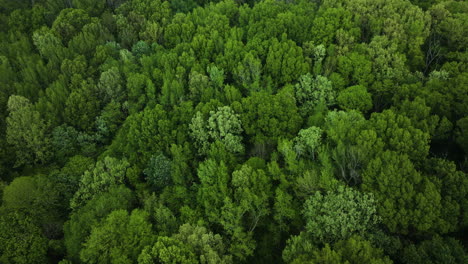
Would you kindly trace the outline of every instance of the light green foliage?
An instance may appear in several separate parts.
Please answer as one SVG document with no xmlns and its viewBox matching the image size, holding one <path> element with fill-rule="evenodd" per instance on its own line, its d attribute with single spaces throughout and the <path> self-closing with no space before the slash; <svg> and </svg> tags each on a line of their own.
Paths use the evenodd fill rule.
<svg viewBox="0 0 468 264">
<path fill-rule="evenodd" d="M 54 82 L 45 89 L 45 96 L 41 97 L 38 101 L 35 106 L 36 108 L 45 119 L 49 120 L 52 126 L 57 126 L 64 121 L 64 114 L 65 104 L 70 93 L 66 78 L 62 75 Z M 72 61 L 66 60 L 62 63 L 63 70 L 72 72 L 81 71 L 81 70 L 85 71 L 86 65 L 81 64 L 83 62 L 78 56 L 77 59 Z M 72 67 L 71 64 L 75 64 L 73 65 L 77 67 Z M 75 75 L 73 76 L 77 77 L 80 75 Z M 74 74 L 70 74 L 71 77 Z"/>
<path fill-rule="evenodd" d="M 166 206 L 163 204 L 165 200 L 163 196 L 159 200 L 154 191 L 149 197 L 144 200 L 144 210 L 149 213 L 150 220 L 156 230 L 159 236 L 168 236 L 176 232 L 179 225 L 179 222 L 172 211 Z"/>
<path fill-rule="evenodd" d="M 199 258 L 199 262 L 203 264 L 226 264 L 233 263 L 232 256 L 227 254 L 227 249 L 223 242 L 222 237 L 218 234 L 214 234 L 205 228 L 206 227 L 194 226 L 189 224 L 185 224 L 179 227 L 179 232 L 172 237 L 176 239 L 191 247 L 196 256 Z"/>
<path fill-rule="evenodd" d="M 315 106 L 322 104 L 328 106 L 335 104 L 335 92 L 332 88 L 332 84 L 326 77 L 319 75 L 314 78 L 309 72 L 308 74 L 301 76 L 299 80 L 299 83 L 295 85 L 295 97 L 304 114 L 312 113 L 311 112 Z"/>
<path fill-rule="evenodd" d="M 379 0 L 370 2 L 363 0 L 354 1 L 352 0 L 344 1 L 329 1 L 335 5 L 339 2 L 344 2 L 344 8 L 356 16 L 369 22 L 365 24 L 364 35 L 368 41 L 371 36 L 383 35 L 389 38 L 392 42 L 396 44 L 400 50 L 404 50 L 407 53 L 410 60 L 410 65 L 415 66 L 419 66 L 423 63 L 424 55 L 421 46 L 429 35 L 430 25 L 430 19 L 429 14 L 424 12 L 418 7 L 412 4 L 408 1 L 397 0 L 389 1 Z"/>
<path fill-rule="evenodd" d="M 251 53 L 247 53 L 244 58 L 242 62 L 240 62 L 235 70 L 235 75 L 239 83 L 243 86 L 246 91 L 251 92 L 256 92 L 260 91 L 260 79 L 262 70 L 262 66 L 260 61 Z"/>
<path fill-rule="evenodd" d="M 298 236 L 294 236 L 289 239 L 286 247 L 283 253 L 283 260 L 287 263 L 295 264 L 304 263 L 315 263 L 338 264 L 344 263 L 355 264 L 363 263 L 382 264 L 389 264 L 393 263 L 386 255 L 385 257 L 383 250 L 375 247 L 372 243 L 360 236 L 356 235 L 351 236 L 349 239 L 341 240 L 336 243 L 331 245 L 327 243 L 323 248 L 318 248 L 304 240 L 302 234 Z"/>
<path fill-rule="evenodd" d="M 360 263 L 381 264 L 389 264 L 393 263 L 388 257 L 384 255 L 382 250 L 374 247 L 369 241 L 365 240 L 361 237 L 357 236 L 353 236 L 347 240 L 343 240 L 335 244 L 332 249 L 327 245 L 319 251 L 314 251 L 314 261 L 321 263 L 345 263 L 356 264 Z"/>
<path fill-rule="evenodd" d="M 62 204 L 62 199 L 59 186 L 53 177 L 49 177 L 44 175 L 36 175 L 34 176 L 26 176 L 18 177 L 7 186 L 5 188 L 3 192 L 3 206 L 5 209 L 23 213 L 29 216 L 36 225 L 42 229 L 42 234 L 50 238 L 56 238 L 60 236 L 60 231 L 58 231 L 61 227 L 58 219 L 64 215 L 62 211 L 64 207 L 67 208 L 68 204 Z"/>
<path fill-rule="evenodd" d="M 306 233 L 316 241 L 325 242 L 334 242 L 342 239 L 346 239 L 355 234 L 363 235 L 377 224 L 378 220 L 376 207 L 376 203 L 372 195 L 362 194 L 355 190 L 347 187 L 340 186 L 335 192 L 330 191 L 325 196 L 318 192 L 306 200 L 304 207 L 304 216 L 306 220 Z"/>
<path fill-rule="evenodd" d="M 207 126 L 208 130 L 208 134 L 215 140 L 219 140 L 223 142 L 227 149 L 235 153 L 243 152 L 242 138 L 240 135 L 243 131 L 240 120 L 239 119 L 239 115 L 235 114 L 230 107 L 221 107 L 215 112 L 211 110 Z"/>
<path fill-rule="evenodd" d="M 82 206 L 95 195 L 101 192 L 106 192 L 110 187 L 124 183 L 129 163 L 125 160 L 120 160 L 110 157 L 106 157 L 101 161 L 97 162 L 93 169 L 86 171 L 81 178 L 80 185 L 71 202 L 71 208 L 75 210 Z"/>
<path fill-rule="evenodd" d="M 8 105 L 9 115 L 6 120 L 7 125 L 6 132 L 6 139 L 8 143 L 12 145 L 15 150 L 16 156 L 16 160 L 15 167 L 34 164 L 43 163 L 47 161 L 50 155 L 50 151 L 49 147 L 50 141 L 47 134 L 48 125 L 41 117 L 38 111 L 36 111 L 29 101 L 29 100 L 21 96 L 12 95 L 8 100 Z"/>
<path fill-rule="evenodd" d="M 121 83 L 121 77 L 118 68 L 113 67 L 108 70 L 102 73 L 99 80 L 98 89 L 100 96 L 102 96 L 103 101 L 108 102 L 112 100 L 120 101 L 123 94 L 123 89 Z"/>
<path fill-rule="evenodd" d="M 359 263 L 382 264 L 389 264 L 393 263 L 386 255 L 385 257 L 383 250 L 374 247 L 371 242 L 368 241 L 359 236 L 353 236 L 347 240 L 339 242 L 334 245 L 334 250 L 342 256 L 343 261 L 351 263 Z"/>
<path fill-rule="evenodd" d="M 269 207 L 268 202 L 271 195 L 271 181 L 263 170 L 253 168 L 248 165 L 243 165 L 240 169 L 233 172 L 232 175 L 233 202 L 238 206 L 241 211 L 241 215 L 244 215 L 247 229 L 250 232 L 254 230 L 260 222 L 258 222 L 269 214 Z"/>
<path fill-rule="evenodd" d="M 195 144 L 197 144 L 199 149 L 200 149 L 199 152 L 202 153 L 206 152 L 209 145 L 210 136 L 209 135 L 206 127 L 206 123 L 201 112 L 197 112 L 192 119 L 190 126 L 191 135 L 195 140 Z"/>
<path fill-rule="evenodd" d="M 189 127 L 190 128 L 192 137 L 196 140 L 196 144 L 200 154 L 207 154 L 211 144 L 216 141 L 220 141 L 226 148 L 226 149 L 232 153 L 242 153 L 244 149 L 242 142 L 242 138 L 240 134 L 243 132 L 239 118 L 239 115 L 234 113 L 234 112 L 228 105 L 223 107 L 218 107 L 217 111 L 211 111 L 207 121 L 204 120 L 202 115 L 199 111 L 192 119 L 192 121 Z"/>
<path fill-rule="evenodd" d="M 318 148 L 321 144 L 322 138 L 322 130 L 318 127 L 313 126 L 306 129 L 300 130 L 298 135 L 295 139 L 295 143 L 294 148 L 298 156 L 310 157 L 315 160 L 315 154 Z"/>
<path fill-rule="evenodd" d="M 178 145 L 172 144 L 170 150 L 172 157 L 172 171 L 171 175 L 173 180 L 175 184 L 183 185 L 186 184 L 192 180 L 192 171 L 189 165 L 191 160 L 190 158 L 192 154 L 191 150 L 189 148 L 189 144 L 187 143 L 183 145 Z"/>
<path fill-rule="evenodd" d="M 433 22 L 435 25 L 435 29 L 438 34 L 440 34 L 447 43 L 446 44 L 447 48 L 451 51 L 458 51 L 462 50 L 466 42 L 466 29 L 462 25 L 466 24 L 468 17 L 466 13 L 466 2 L 450 1 L 444 1 L 432 6 L 430 12 L 434 17 Z M 456 30 L 456 28 L 461 26 L 460 30 Z"/>
<path fill-rule="evenodd" d="M 154 239 L 154 235 L 152 234 L 151 225 L 148 221 L 148 213 L 137 209 L 131 212 L 131 214 L 124 210 L 117 210 L 112 212 L 100 223 L 94 226 L 89 237 L 84 245 L 84 247 L 80 254 L 81 260 L 87 263 L 131 263 L 137 258 L 144 247 L 150 245 Z"/>
<path fill-rule="evenodd" d="M 351 185 L 359 184 L 361 181 L 361 170 L 374 155 L 382 150 L 384 144 L 375 131 L 369 130 L 363 130 L 366 125 L 366 121 L 360 112 L 354 111 L 347 112 L 341 111 L 328 112 L 325 122 L 326 132 L 330 141 L 334 143 L 334 147 L 331 151 L 331 156 L 336 165 L 336 172 L 342 180 Z"/>
<path fill-rule="evenodd" d="M 68 47 L 70 51 L 83 55 L 87 58 L 91 58 L 94 54 L 95 50 L 97 46 L 106 44 L 106 43 L 114 40 L 114 38 L 107 28 L 97 21 L 94 21 L 83 26 L 82 31 L 71 39 L 68 44 Z M 121 61 L 125 61 L 123 57 Z"/>
<path fill-rule="evenodd" d="M 366 88 L 362 86 L 358 85 L 359 86 L 351 86 L 340 92 L 337 98 L 337 101 L 341 108 L 348 110 L 355 110 L 363 112 L 369 111 L 372 107 L 372 98 L 370 93 L 368 93 Z"/>
<path fill-rule="evenodd" d="M 285 263 L 297 264 L 302 263 L 311 263 L 310 256 L 316 247 L 313 242 L 305 238 L 305 234 L 301 233 L 300 235 L 296 236 L 292 236 L 287 240 L 286 245 L 282 253 L 282 258 Z M 337 254 L 330 254 L 330 257 L 339 260 Z M 324 249 L 331 251 L 328 244 Z"/>
<path fill-rule="evenodd" d="M 191 250 L 189 246 L 174 238 L 166 237 L 158 237 L 156 243 L 152 246 L 147 246 L 141 253 L 138 258 L 138 264 L 150 264 L 155 263 L 170 264 L 177 263 L 184 264 L 188 264 L 199 263 L 196 256 Z"/>
<path fill-rule="evenodd" d="M 52 177 L 56 177 L 54 184 L 63 185 L 63 189 L 61 189 L 61 193 L 64 197 L 63 203 L 66 204 L 67 209 L 70 204 L 70 200 L 78 189 L 81 177 L 83 173 L 94 166 L 95 162 L 91 158 L 78 155 L 68 158 L 67 162 L 57 175 L 53 175 Z"/>
<path fill-rule="evenodd" d="M 314 35 L 312 39 L 315 43 L 325 44 L 329 44 L 334 41 L 336 33 L 340 28 L 350 31 L 353 27 L 354 22 L 350 12 L 344 8 L 337 6 L 339 8 L 330 8 L 328 1 L 327 1 L 322 5 L 321 5 L 317 16 L 315 16 L 313 22 L 312 31 Z M 354 35 L 358 34 L 354 29 Z"/>
<path fill-rule="evenodd" d="M 453 122 L 465 116 L 468 109 L 467 104 L 468 100 L 468 96 L 465 88 L 468 83 L 468 74 L 462 64 L 453 62 L 444 64 L 441 72 L 444 74 L 435 74 L 430 76 L 423 89 L 413 89 L 413 92 L 424 98 L 427 105 L 431 107 L 432 112 L 433 112 L 440 116 L 444 116 Z"/>
<path fill-rule="evenodd" d="M 382 217 L 382 221 L 391 232 L 406 234 L 411 230 L 424 231 L 434 228 L 436 222 L 439 216 L 441 207 L 441 197 L 435 185 L 416 170 L 406 154 L 402 154 L 392 151 L 385 151 L 371 161 L 363 173 L 363 181 L 362 190 L 374 193 L 375 197 L 378 202 L 378 213 Z"/>
<path fill-rule="evenodd" d="M 207 68 L 207 71 L 211 80 L 212 84 L 216 90 L 219 90 L 222 86 L 224 82 L 225 77 L 224 70 L 219 68 L 215 66 L 212 66 Z"/>
<path fill-rule="evenodd" d="M 62 59 L 64 59 L 66 55 L 66 51 L 61 41 L 58 37 L 54 35 L 52 31 L 46 28 L 42 28 L 41 30 L 34 32 L 33 36 L 33 40 L 35 45 L 43 57 L 48 59 L 56 63 L 60 63 Z"/>
</svg>

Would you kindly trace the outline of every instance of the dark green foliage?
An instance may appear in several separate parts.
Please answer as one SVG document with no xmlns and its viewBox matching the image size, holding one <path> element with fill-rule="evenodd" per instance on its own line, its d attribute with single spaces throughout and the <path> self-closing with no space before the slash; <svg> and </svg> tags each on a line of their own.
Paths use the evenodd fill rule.
<svg viewBox="0 0 468 264">
<path fill-rule="evenodd" d="M 43 263 L 47 261 L 47 240 L 41 233 L 40 228 L 35 225 L 31 218 L 26 215 L 19 212 L 9 212 L 5 210 L 1 210 L 0 221 L 0 261 L 7 264 L 12 263 Z"/>
<path fill-rule="evenodd" d="M 432 264 L 439 263 L 462 263 L 466 262 L 468 256 L 465 250 L 460 242 L 450 237 L 446 238 L 436 236 L 431 239 L 423 241 L 417 245 L 412 244 L 405 248 L 402 257 L 402 263 L 413 263 L 417 264 L 424 263 L 428 263 Z"/>
<path fill-rule="evenodd" d="M 171 175 L 171 161 L 166 157 L 162 153 L 157 155 L 153 155 L 150 159 L 146 169 L 142 172 L 145 174 L 147 180 L 151 187 L 158 191 L 163 189 L 167 186 L 171 184 L 172 180 Z"/>
<path fill-rule="evenodd" d="M 75 211 L 70 215 L 70 219 L 64 226 L 64 241 L 67 251 L 67 257 L 73 261 L 79 261 L 80 257 L 80 252 L 83 248 L 83 244 L 91 233 L 92 227 L 104 218 L 110 213 L 115 210 L 123 209 L 127 210 L 131 208 L 133 201 L 133 196 L 130 190 L 122 186 L 118 186 L 110 189 L 106 192 L 100 194 L 96 196 L 80 209 Z"/>
<path fill-rule="evenodd" d="M 455 0 L 286 0 L 0 0 L 0 263 L 212 263 L 466 263 L 465 234 L 468 227 L 468 2 Z"/>
</svg>

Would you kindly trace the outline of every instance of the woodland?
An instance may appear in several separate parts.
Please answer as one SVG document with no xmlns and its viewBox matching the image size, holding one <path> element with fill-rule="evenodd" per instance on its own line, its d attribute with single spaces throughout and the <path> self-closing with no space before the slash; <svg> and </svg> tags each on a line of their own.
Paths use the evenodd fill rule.
<svg viewBox="0 0 468 264">
<path fill-rule="evenodd" d="M 0 0 L 0 264 L 92 263 L 133 264 L 170 263 L 231 264 L 238 263 L 409 264 L 468 264 L 468 2 L 447 0 L 49 0 Z"/>
</svg>

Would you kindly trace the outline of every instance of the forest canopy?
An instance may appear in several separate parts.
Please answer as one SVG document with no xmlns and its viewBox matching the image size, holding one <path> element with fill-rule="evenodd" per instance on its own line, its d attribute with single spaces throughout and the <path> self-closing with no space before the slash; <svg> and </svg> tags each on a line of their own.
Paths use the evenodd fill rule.
<svg viewBox="0 0 468 264">
<path fill-rule="evenodd" d="M 467 263 L 468 198 L 468 2 L 451 0 L 144 0 L 0 0 L 0 264 L 82 263 L 198 263 L 202 264 L 235 263 L 386 263 Z"/>
</svg>

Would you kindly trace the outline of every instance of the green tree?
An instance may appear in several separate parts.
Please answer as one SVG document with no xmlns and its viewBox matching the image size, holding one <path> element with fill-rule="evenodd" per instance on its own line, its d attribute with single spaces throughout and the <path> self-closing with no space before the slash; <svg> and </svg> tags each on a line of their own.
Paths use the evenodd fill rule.
<svg viewBox="0 0 468 264">
<path fill-rule="evenodd" d="M 213 223 L 217 223 L 220 219 L 221 215 L 221 209 L 224 203 L 224 199 L 229 196 L 229 189 L 228 185 L 230 177 L 229 176 L 226 165 L 222 162 L 218 163 L 214 160 L 208 159 L 199 165 L 197 172 L 198 177 L 200 180 L 200 185 L 198 189 L 197 199 L 200 206 L 204 208 L 206 219 Z"/>
<path fill-rule="evenodd" d="M 106 7 L 106 4 L 114 1 L 108 1 L 100 0 L 96 1 L 84 0 L 71 0 L 71 2 L 74 8 L 79 9 L 85 10 L 89 15 L 94 16 L 98 16 L 103 12 L 105 7 Z"/>
<path fill-rule="evenodd" d="M 103 100 L 105 102 L 109 102 L 112 100 L 119 102 L 121 101 L 124 95 L 122 84 L 121 76 L 119 71 L 117 67 L 112 67 L 106 71 L 102 72 L 99 80 L 98 88 L 98 92 Z"/>
<path fill-rule="evenodd" d="M 194 138 L 200 154 L 207 154 L 211 144 L 216 141 L 220 141 L 225 146 L 227 150 L 233 153 L 242 153 L 244 149 L 242 142 L 242 138 L 241 134 L 243 131 L 239 117 L 230 107 L 225 106 L 223 107 L 218 107 L 217 111 L 211 111 L 207 121 L 204 120 L 202 115 L 199 111 L 192 119 L 192 121 L 189 127 L 190 128 L 192 137 Z"/>
<path fill-rule="evenodd" d="M 84 25 L 92 21 L 88 15 L 85 10 L 80 9 L 66 8 L 68 9 L 63 9 L 54 21 L 52 25 L 52 29 L 62 40 L 64 44 L 68 44 L 71 39 L 80 32 Z"/>
<path fill-rule="evenodd" d="M 50 155 L 50 140 L 48 136 L 48 125 L 41 117 L 38 111 L 36 111 L 29 101 L 29 100 L 21 96 L 11 95 L 8 101 L 8 105 L 9 115 L 6 120 L 7 124 L 6 135 L 7 142 L 12 145 L 15 150 L 16 156 L 16 160 L 15 167 L 40 163 L 45 163 L 48 159 Z"/>
<path fill-rule="evenodd" d="M 189 246 L 174 238 L 166 237 L 158 237 L 156 243 L 152 246 L 146 246 L 141 253 L 138 258 L 138 263 L 141 264 L 162 263 L 165 264 L 174 263 L 189 264 L 194 263 L 198 263 L 197 257 L 195 255 L 191 250 Z"/>
<path fill-rule="evenodd" d="M 468 116 L 457 121 L 456 141 L 459 145 L 464 151 L 467 156 L 468 154 Z"/>
<path fill-rule="evenodd" d="M 413 263 L 417 264 L 424 263 L 432 264 L 441 263 L 461 263 L 465 262 L 467 258 L 467 254 L 460 241 L 450 237 L 444 238 L 437 235 L 432 238 L 433 239 L 423 241 L 417 245 L 411 244 L 404 248 L 402 256 L 401 255 L 402 263 Z"/>
<path fill-rule="evenodd" d="M 362 86 L 358 85 L 356 86 L 351 86 L 340 92 L 337 98 L 337 101 L 341 108 L 348 110 L 355 110 L 360 111 L 364 113 L 368 111 L 372 108 L 372 98 L 370 93 L 368 93 L 366 88 Z"/>
<path fill-rule="evenodd" d="M 256 143 L 260 152 L 265 152 L 266 146 L 270 144 L 275 145 L 278 138 L 290 138 L 297 134 L 301 125 L 302 120 L 298 112 L 291 89 L 286 89 L 275 95 L 269 95 L 265 93 L 254 93 L 250 96 L 242 99 L 241 104 L 234 104 L 233 109 L 240 114 L 243 129 L 248 136 L 251 143 Z"/>
<path fill-rule="evenodd" d="M 326 196 L 318 192 L 306 200 L 303 213 L 306 220 L 306 231 L 315 241 L 326 242 L 334 242 L 343 239 L 347 239 L 354 234 L 363 235 L 374 227 L 378 222 L 376 203 L 372 195 L 363 194 L 358 191 L 348 187 L 339 186 L 336 191 L 329 191 Z"/>
<path fill-rule="evenodd" d="M 323 248 L 318 248 L 315 246 L 311 245 L 309 241 L 305 241 L 298 237 L 294 237 L 290 239 L 283 253 L 283 258 L 286 263 L 318 263 L 337 264 L 344 263 L 357 264 L 362 262 L 376 264 L 389 264 L 393 263 L 386 255 L 385 257 L 383 250 L 375 247 L 371 242 L 357 235 L 353 235 L 348 239 L 339 241 L 332 245 L 326 243 Z"/>
<path fill-rule="evenodd" d="M 239 207 L 238 209 L 244 217 L 245 228 L 250 232 L 254 231 L 258 224 L 261 224 L 263 219 L 270 214 L 269 201 L 272 194 L 270 180 L 264 171 L 260 169 L 255 169 L 246 164 L 244 164 L 240 169 L 233 172 L 232 177 L 233 203 Z"/>
<path fill-rule="evenodd" d="M 332 84 L 326 77 L 319 75 L 315 78 L 309 73 L 301 76 L 298 83 L 295 86 L 295 97 L 301 110 L 304 115 L 310 114 L 313 109 L 318 105 L 322 104 L 328 106 L 335 104 L 335 92 L 332 88 Z"/>
<path fill-rule="evenodd" d="M 116 210 L 112 212 L 100 223 L 94 226 L 89 237 L 85 243 L 80 255 L 81 260 L 87 263 L 131 263 L 136 260 L 143 249 L 154 241 L 154 236 L 152 232 L 152 227 L 148 220 L 148 213 L 135 208 L 130 214 L 124 210 Z"/>
<path fill-rule="evenodd" d="M 33 33 L 33 41 L 38 50 L 42 57 L 47 59 L 51 61 L 56 64 L 61 63 L 62 60 L 66 58 L 67 52 L 60 39 L 55 35 L 53 31 L 45 27 Z"/>
<path fill-rule="evenodd" d="M 283 85 L 297 79 L 309 70 L 309 64 L 305 60 L 302 53 L 302 49 L 296 45 L 293 41 L 285 39 L 286 35 L 283 35 L 282 40 L 280 41 L 273 37 L 269 46 L 264 69 L 265 69 L 265 73 L 270 75 L 277 85 Z"/>
<path fill-rule="evenodd" d="M 416 170 L 406 154 L 402 154 L 392 151 L 386 151 L 379 154 L 377 157 L 370 161 L 363 173 L 363 179 L 362 190 L 374 193 L 376 199 L 378 203 L 378 213 L 382 217 L 382 221 L 392 233 L 408 234 L 409 230 L 424 231 L 433 229 L 439 217 L 441 208 L 441 199 L 439 191 L 431 181 L 424 177 Z"/>
<path fill-rule="evenodd" d="M 64 242 L 67 252 L 67 257 L 74 262 L 80 262 L 80 252 L 82 249 L 84 243 L 91 233 L 92 227 L 96 225 L 112 211 L 121 209 L 125 210 L 129 210 L 133 207 L 134 199 L 132 191 L 121 185 L 120 185 L 109 188 L 107 192 L 98 193 L 95 197 L 90 200 L 82 207 L 76 210 L 71 213 L 69 219 L 64 226 Z"/>
<path fill-rule="evenodd" d="M 143 172 L 145 175 L 148 182 L 153 189 L 157 190 L 161 190 L 168 186 L 172 183 L 171 172 L 171 160 L 170 160 L 162 154 L 158 154 L 151 157 L 146 169 Z"/>
<path fill-rule="evenodd" d="M 124 111 L 124 106 L 116 101 L 112 101 L 106 105 L 101 112 L 101 113 L 96 119 L 95 124 L 97 132 L 99 139 L 105 143 L 110 142 L 114 136 L 120 126 L 124 121 L 126 114 Z"/>
<path fill-rule="evenodd" d="M 142 168 L 144 168 L 152 155 L 159 152 L 168 153 L 171 143 L 176 143 L 173 127 L 170 118 L 161 105 L 157 105 L 154 107 L 146 107 L 142 112 L 134 113 L 127 118 L 118 132 L 109 148 L 110 153 L 121 155 L 124 153 L 132 164 L 137 164 Z"/>
<path fill-rule="evenodd" d="M 318 148 L 322 142 L 322 132 L 321 128 L 314 126 L 305 129 L 301 129 L 298 134 L 298 135 L 295 139 L 294 149 L 298 156 L 310 157 L 315 160 L 315 154 Z"/>
<path fill-rule="evenodd" d="M 47 263 L 47 258 L 48 240 L 43 236 L 39 227 L 35 225 L 34 220 L 27 215 L 16 211 L 7 211 L 3 208 L 0 208 L 0 261 L 5 264 L 14 263 L 22 264 L 33 263 Z"/>
<path fill-rule="evenodd" d="M 79 88 L 71 92 L 66 102 L 64 113 L 64 118 L 67 123 L 77 128 L 85 131 L 89 131 L 94 125 L 95 119 L 99 112 L 99 102 L 96 97 L 95 89 L 93 83 L 82 80 Z"/>
<path fill-rule="evenodd" d="M 259 59 L 254 56 L 250 51 L 245 56 L 242 62 L 240 62 L 234 72 L 234 75 L 238 83 L 244 87 L 244 89 L 250 93 L 255 92 L 260 92 L 260 84 L 262 69 L 262 65 Z"/>
<path fill-rule="evenodd" d="M 222 237 L 218 234 L 214 234 L 210 231 L 204 227 L 198 226 L 194 226 L 189 224 L 185 224 L 180 226 L 178 233 L 172 236 L 176 239 L 191 247 L 193 251 L 198 258 L 200 263 L 213 264 L 218 263 L 222 264 L 226 264 L 233 263 L 232 256 L 228 255 L 227 248 L 224 243 Z"/>
<path fill-rule="evenodd" d="M 75 210 L 83 206 L 86 202 L 94 197 L 98 193 L 106 191 L 111 187 L 116 185 L 123 184 L 126 179 L 127 170 L 131 165 L 125 160 L 120 160 L 110 157 L 106 157 L 102 160 L 97 162 L 94 167 L 83 174 L 80 181 L 80 185 L 71 202 L 71 208 Z"/>
<path fill-rule="evenodd" d="M 373 113 L 370 120 L 371 125 L 383 142 L 384 142 L 387 149 L 398 152 L 398 153 L 407 154 L 410 159 L 418 161 L 428 156 L 429 148 L 429 134 L 422 131 L 414 127 L 410 119 L 406 116 L 397 114 L 391 110 L 386 110 L 381 113 Z"/>
<path fill-rule="evenodd" d="M 152 81 L 145 75 L 137 73 L 132 73 L 127 79 L 127 84 L 129 104 L 130 104 L 129 108 L 129 112 L 132 114 L 142 110 L 147 104 L 156 99 L 156 89 Z"/>
</svg>

